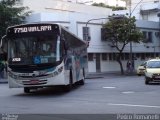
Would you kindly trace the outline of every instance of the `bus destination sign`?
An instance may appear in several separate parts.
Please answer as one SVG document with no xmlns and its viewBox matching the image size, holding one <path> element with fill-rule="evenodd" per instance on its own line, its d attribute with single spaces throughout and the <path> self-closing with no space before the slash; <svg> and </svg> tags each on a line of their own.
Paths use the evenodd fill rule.
<svg viewBox="0 0 160 120">
<path fill-rule="evenodd" d="M 20 33 L 24 33 L 37 32 L 50 31 L 52 31 L 52 26 L 50 25 L 45 25 L 41 26 L 30 26 L 20 27 L 16 27 L 14 28 L 14 32 L 15 34 Z"/>
</svg>

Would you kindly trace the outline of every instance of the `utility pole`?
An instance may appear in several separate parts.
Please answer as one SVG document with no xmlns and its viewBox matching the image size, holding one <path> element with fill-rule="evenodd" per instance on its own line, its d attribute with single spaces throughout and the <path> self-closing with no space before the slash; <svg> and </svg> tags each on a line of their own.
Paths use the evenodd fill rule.
<svg viewBox="0 0 160 120">
<path fill-rule="evenodd" d="M 129 59 L 131 63 L 131 67 L 133 67 L 132 70 L 134 69 L 134 63 L 132 62 L 134 62 L 132 54 L 132 41 L 130 41 L 130 52 Z M 132 11 L 131 10 L 131 6 L 132 2 L 133 1 L 129 0 L 129 19 L 131 19 Z M 129 35 L 131 34 L 131 30 L 130 28 Z"/>
<path fill-rule="evenodd" d="M 129 0 L 129 19 L 131 19 L 132 15 L 132 14 L 137 7 L 143 0 L 140 0 L 133 9 L 132 11 L 132 6 L 131 8 L 132 4 L 132 0 Z M 133 70 L 134 68 L 134 58 L 132 54 L 133 54 L 132 47 L 132 41 L 130 41 L 130 57 L 129 55 L 130 62 L 132 62 L 133 69 L 132 67 Z M 131 28 L 129 32 L 131 33 Z"/>
</svg>

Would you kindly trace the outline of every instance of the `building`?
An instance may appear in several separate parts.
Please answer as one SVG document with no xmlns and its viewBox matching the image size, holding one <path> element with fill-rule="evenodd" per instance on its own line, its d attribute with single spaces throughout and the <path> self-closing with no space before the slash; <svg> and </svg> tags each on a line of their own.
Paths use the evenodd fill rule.
<svg viewBox="0 0 160 120">
<path fill-rule="evenodd" d="M 23 0 L 23 2 L 21 5 L 27 6 L 33 11 L 32 15 L 27 18 L 27 22 L 29 23 L 40 22 L 44 22 L 59 23 L 66 27 L 67 28 L 76 35 L 82 39 L 85 39 L 86 35 L 86 32 L 91 36 L 90 41 L 91 39 L 88 49 L 88 58 L 89 72 L 105 72 L 120 71 L 120 68 L 118 63 L 115 59 L 116 54 L 117 52 L 108 42 L 104 41 L 101 40 L 101 32 L 102 24 L 103 24 L 108 21 L 107 17 L 113 14 L 112 10 L 110 9 L 92 6 L 90 6 L 82 4 L 78 4 L 71 2 L 67 2 L 56 0 L 47 0 L 47 2 L 44 0 Z M 152 22 L 140 20 L 138 20 L 136 24 L 143 32 L 146 37 L 146 41 L 142 43 L 138 44 L 132 44 L 133 54 L 133 55 L 135 59 L 135 67 L 139 65 L 142 62 L 146 60 L 151 57 L 159 56 L 160 47 L 159 36 L 159 23 L 157 22 Z M 129 58 L 130 50 L 130 45 L 127 45 L 124 50 L 123 56 L 122 57 L 122 61 L 124 68 L 126 68 L 126 64 Z M 86 24 L 88 21 L 87 28 L 87 32 L 86 29 Z M 99 19 L 100 18 L 107 18 L 105 19 Z"/>
<path fill-rule="evenodd" d="M 159 17 L 158 19 L 157 15 L 160 11 L 160 1 L 158 0 L 131 0 L 131 3 L 128 3 L 126 7 L 127 7 L 127 10 L 115 11 L 113 12 L 116 14 L 131 14 L 131 16 L 135 16 L 136 18 L 137 19 L 150 21 L 154 21 L 159 22 Z"/>
</svg>

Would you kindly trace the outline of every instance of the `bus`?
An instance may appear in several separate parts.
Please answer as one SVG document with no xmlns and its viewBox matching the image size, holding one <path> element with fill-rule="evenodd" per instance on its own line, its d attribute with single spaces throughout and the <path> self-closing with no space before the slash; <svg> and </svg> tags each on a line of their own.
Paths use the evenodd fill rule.
<svg viewBox="0 0 160 120">
<path fill-rule="evenodd" d="M 69 31 L 64 27 L 58 24 L 42 23 L 35 23 L 33 24 L 27 24 L 12 26 L 7 28 L 6 34 L 1 40 L 1 46 L 7 53 L 7 62 L 8 80 L 9 88 L 24 88 L 24 92 L 27 93 L 31 92 L 31 90 L 40 88 L 45 87 L 59 86 L 63 86 L 64 90 L 70 91 L 73 85 L 73 84 L 77 83 L 83 85 L 85 81 L 86 74 L 88 70 L 87 60 L 87 46 L 86 42 L 77 37 Z"/>
</svg>

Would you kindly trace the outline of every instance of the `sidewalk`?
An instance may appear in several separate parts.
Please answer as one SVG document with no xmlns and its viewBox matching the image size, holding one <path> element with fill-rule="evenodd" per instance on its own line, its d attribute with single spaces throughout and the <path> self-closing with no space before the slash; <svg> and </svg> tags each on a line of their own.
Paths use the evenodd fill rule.
<svg viewBox="0 0 160 120">
<path fill-rule="evenodd" d="M 1 78 L 0 76 L 0 83 L 8 83 L 7 77 L 7 73 L 3 71 L 3 77 Z"/>
<path fill-rule="evenodd" d="M 88 73 L 86 78 L 89 79 L 104 78 L 102 77 L 108 76 L 135 76 L 136 74 L 136 72 L 128 73 L 125 72 L 124 75 L 122 75 L 120 71 L 115 71 L 111 72 L 95 72 L 91 73 L 91 72 Z"/>
<path fill-rule="evenodd" d="M 0 84 L 3 83 L 8 83 L 8 80 L 5 78 L 0 78 Z"/>
</svg>

